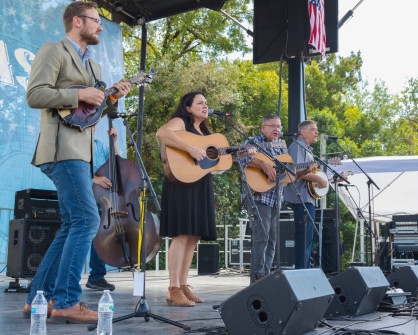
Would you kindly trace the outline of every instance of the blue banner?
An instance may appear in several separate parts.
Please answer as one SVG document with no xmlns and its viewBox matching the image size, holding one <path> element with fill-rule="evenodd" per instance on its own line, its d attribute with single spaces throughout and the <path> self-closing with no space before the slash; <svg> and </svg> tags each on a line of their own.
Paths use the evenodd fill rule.
<svg viewBox="0 0 418 335">
<path fill-rule="evenodd" d="M 5 262 L 7 257 L 8 223 L 10 216 L 10 209 L 14 208 L 15 191 L 29 188 L 42 189 L 54 189 L 52 182 L 35 167 L 30 164 L 36 144 L 40 125 L 40 112 L 27 106 L 25 99 L 26 90 L 32 62 L 38 49 L 47 41 L 58 42 L 66 36 L 62 20 L 63 13 L 70 0 L 9 0 L 0 2 L 1 20 L 0 25 L 0 173 L 2 182 L 0 184 L 0 262 Z M 102 17 L 103 31 L 100 35 L 100 43 L 96 46 L 88 46 L 92 53 L 92 59 L 99 63 L 102 68 L 103 80 L 109 87 L 123 77 L 123 57 L 121 27 Z M 126 153 L 125 130 L 120 120 L 113 122 L 119 132 L 118 145 L 122 153 Z M 108 144 L 106 130 L 108 125 L 106 119 L 99 122 L 95 135 L 104 143 Z M 124 100 L 119 103 L 119 112 L 124 112 Z"/>
</svg>

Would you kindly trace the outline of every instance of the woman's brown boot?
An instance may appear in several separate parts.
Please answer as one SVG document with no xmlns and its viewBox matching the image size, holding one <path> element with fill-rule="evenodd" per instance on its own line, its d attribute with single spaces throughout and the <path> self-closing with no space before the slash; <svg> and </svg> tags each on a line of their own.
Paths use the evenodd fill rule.
<svg viewBox="0 0 418 335">
<path fill-rule="evenodd" d="M 191 307 L 195 306 L 195 303 L 187 298 L 180 287 L 169 287 L 169 292 L 170 298 L 166 297 L 166 301 L 169 306 L 174 305 L 172 304 L 182 307 Z"/>
<path fill-rule="evenodd" d="M 202 303 L 204 300 L 194 295 L 191 291 L 189 287 L 191 286 L 187 285 L 180 285 L 181 289 L 186 297 L 190 300 L 196 303 Z"/>
</svg>

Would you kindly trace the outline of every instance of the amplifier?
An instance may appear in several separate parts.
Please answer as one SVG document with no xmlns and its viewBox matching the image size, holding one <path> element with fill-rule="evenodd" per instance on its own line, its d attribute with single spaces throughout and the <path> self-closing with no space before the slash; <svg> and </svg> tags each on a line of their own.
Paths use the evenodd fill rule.
<svg viewBox="0 0 418 335">
<path fill-rule="evenodd" d="M 392 221 L 390 224 L 390 233 L 393 234 L 416 234 L 418 231 L 418 215 L 395 215 L 393 216 L 392 217 Z"/>
<path fill-rule="evenodd" d="M 392 247 L 396 251 L 400 253 L 418 253 L 418 244 L 416 243 L 412 244 L 402 243 L 394 243 L 393 242 Z"/>
<path fill-rule="evenodd" d="M 25 189 L 27 190 L 16 191 L 15 198 L 14 219 L 33 219 L 60 220 L 60 213 L 57 192 L 53 190 Z"/>
</svg>

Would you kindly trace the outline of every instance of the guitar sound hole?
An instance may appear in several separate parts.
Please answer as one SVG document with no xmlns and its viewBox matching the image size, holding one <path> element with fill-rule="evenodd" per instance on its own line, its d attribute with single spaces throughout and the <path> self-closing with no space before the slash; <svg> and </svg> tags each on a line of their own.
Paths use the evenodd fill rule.
<svg viewBox="0 0 418 335">
<path fill-rule="evenodd" d="M 214 160 L 218 159 L 219 155 L 219 152 L 217 148 L 213 146 L 211 146 L 206 149 L 206 154 L 209 159 Z"/>
</svg>

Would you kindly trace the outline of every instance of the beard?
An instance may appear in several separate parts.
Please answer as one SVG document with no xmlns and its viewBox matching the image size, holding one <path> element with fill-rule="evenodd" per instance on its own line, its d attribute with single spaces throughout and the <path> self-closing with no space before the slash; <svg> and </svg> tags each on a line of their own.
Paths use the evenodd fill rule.
<svg viewBox="0 0 418 335">
<path fill-rule="evenodd" d="M 80 34 L 81 34 L 81 38 L 88 44 L 86 45 L 95 45 L 99 44 L 99 39 L 95 34 L 91 33 L 90 34 L 86 28 L 83 28 Z"/>
</svg>

